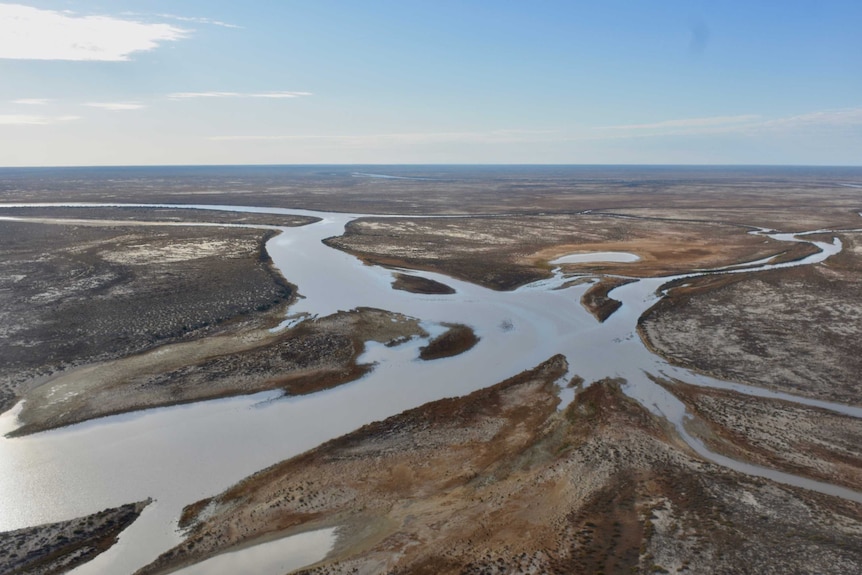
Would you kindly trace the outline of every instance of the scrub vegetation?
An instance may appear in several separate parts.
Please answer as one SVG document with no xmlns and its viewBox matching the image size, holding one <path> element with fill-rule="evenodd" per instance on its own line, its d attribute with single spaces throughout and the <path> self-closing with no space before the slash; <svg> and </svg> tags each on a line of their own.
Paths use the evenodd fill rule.
<svg viewBox="0 0 862 575">
<path fill-rule="evenodd" d="M 792 572 L 845 573 L 862 571 L 862 505 L 742 474 L 699 457 L 666 420 L 625 395 L 625 380 L 581 381 L 572 404 L 560 406 L 560 382 L 581 380 L 577 366 L 556 355 L 535 368 L 467 396 L 436 401 L 372 424 L 273 466 L 186 508 L 181 521 L 187 538 L 139 573 L 163 573 L 226 551 L 324 527 L 338 527 L 335 549 L 305 573 L 681 573 Z M 620 308 L 611 289 L 626 282 L 760 261 L 795 261 L 817 250 L 809 244 L 781 242 L 751 232 L 763 227 L 789 232 L 823 229 L 820 240 L 841 239 L 845 250 L 820 264 L 759 272 L 689 277 L 665 286 L 668 295 L 639 319 L 638 333 L 651 350 L 676 365 L 742 384 L 858 406 L 862 317 L 861 189 L 853 186 L 859 175 L 840 170 L 568 168 L 391 168 L 392 174 L 416 176 L 419 180 L 355 178 L 349 167 L 240 170 L 226 186 L 218 170 L 179 171 L 162 179 L 95 171 L 92 178 L 63 179 L 61 170 L 39 179 L 0 179 L 0 201 L 79 201 L 207 203 L 318 209 L 395 216 L 358 218 L 327 244 L 373 264 L 394 268 L 392 288 L 446 298 L 452 287 L 412 275 L 409 270 L 429 270 L 498 290 L 512 290 L 559 272 L 571 283 L 592 283 L 579 302 L 601 323 Z M 346 310 L 273 334 L 296 290 L 272 268 L 263 245 L 274 230 L 150 225 L 147 221 L 303 225 L 313 218 L 168 209 L 0 208 L 2 214 L 43 220 L 0 221 L 0 406 L 5 409 L 24 398 L 18 435 L 114 413 L 264 390 L 312 393 L 354 380 L 373 367 L 356 363 L 368 340 L 392 345 L 427 336 L 417 319 L 377 309 Z M 715 452 L 742 461 L 862 491 L 859 419 L 797 404 L 701 387 L 667 377 L 658 382 L 684 403 L 690 415 L 685 429 Z M 450 325 L 420 351 L 423 360 L 467 353 L 479 339 L 468 325 Z M 641 258 L 631 263 L 548 264 L 562 255 L 591 252 L 625 251 Z M 14 540 L 46 541 L 35 531 Z"/>
<path fill-rule="evenodd" d="M 431 340 L 428 344 L 420 349 L 419 357 L 424 360 L 431 360 L 454 356 L 466 352 L 478 343 L 479 339 L 473 330 L 469 326 L 448 324 L 445 332 Z"/>
</svg>

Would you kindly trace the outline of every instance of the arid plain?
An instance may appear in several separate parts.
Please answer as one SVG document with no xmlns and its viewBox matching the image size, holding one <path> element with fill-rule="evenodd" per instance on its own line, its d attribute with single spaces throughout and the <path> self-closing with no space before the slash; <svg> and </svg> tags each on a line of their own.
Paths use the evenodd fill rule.
<svg viewBox="0 0 862 575">
<path fill-rule="evenodd" d="M 862 421 L 806 399 L 860 409 L 862 305 L 862 170 L 817 168 L 621 168 L 368 167 L 7 170 L 0 172 L 0 203 L 111 203 L 115 207 L 0 207 L 1 406 L 7 411 L 23 400 L 12 435 L 22 436 L 115 414 L 272 390 L 295 396 L 329 392 L 376 369 L 359 358 L 374 341 L 395 348 L 411 341 L 425 341 L 416 361 L 444 362 L 483 344 L 470 325 L 447 324 L 431 335 L 422 318 L 374 308 L 350 309 L 274 331 L 304 289 L 274 267 L 264 244 L 283 227 L 303 227 L 317 220 L 309 216 L 131 206 L 135 204 L 196 204 L 293 208 L 359 214 L 328 246 L 393 271 L 393 289 L 447 298 L 446 276 L 503 292 L 562 275 L 567 285 L 589 285 L 580 302 L 599 323 L 621 312 L 612 288 L 644 279 L 692 274 L 663 286 L 667 294 L 637 319 L 637 332 L 648 349 L 675 366 L 731 383 L 790 395 L 770 397 L 652 374 L 656 382 L 687 407 L 684 432 L 723 457 L 862 493 Z M 540 365 L 462 397 L 441 399 L 373 423 L 253 475 L 223 492 L 202 494 L 175 520 L 184 540 L 139 571 L 164 574 L 223 553 L 325 527 L 336 527 L 336 544 L 308 573 L 847 573 L 862 570 L 862 500 L 813 491 L 735 470 L 702 456 L 671 422 L 625 394 L 627 382 L 613 377 L 584 382 L 577 364 L 551 352 Z M 127 500 L 130 505 L 59 524 L 0 534 L 0 570 L 16 573 L 60 573 L 104 550 L 146 505 Z M 830 242 L 840 239 L 842 251 L 819 263 L 748 271 L 743 264 L 797 262 L 819 250 L 805 239 Z M 550 263 L 559 257 L 598 252 L 635 254 L 637 262 Z M 789 243 L 753 231 L 818 232 Z M 562 401 L 565 385 L 575 388 L 574 401 Z M 435 279 L 421 278 L 410 270 L 436 272 Z"/>
</svg>

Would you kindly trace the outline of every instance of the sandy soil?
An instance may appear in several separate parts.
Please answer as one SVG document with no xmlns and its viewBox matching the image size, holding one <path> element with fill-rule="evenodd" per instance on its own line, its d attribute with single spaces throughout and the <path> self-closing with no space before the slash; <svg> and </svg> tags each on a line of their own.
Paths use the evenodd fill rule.
<svg viewBox="0 0 862 575">
<path fill-rule="evenodd" d="M 369 426 L 257 474 L 190 510 L 188 519 L 199 512 L 186 541 L 137 574 L 165 573 L 172 568 L 251 542 L 326 526 L 338 526 L 339 541 L 327 560 L 302 572 L 312 574 L 361 573 L 734 573 L 791 572 L 846 573 L 862 568 L 862 551 L 856 543 L 862 532 L 862 506 L 735 473 L 697 459 L 662 422 L 622 394 L 617 382 L 605 381 L 588 388 L 565 410 L 559 411 L 555 382 L 567 369 L 564 359 L 555 357 L 533 370 L 467 397 L 437 401 Z"/>
<path fill-rule="evenodd" d="M 6 575 L 59 575 L 91 560 L 115 544 L 120 533 L 135 521 L 150 501 L 143 501 L 114 508 L 73 520 L 37 526 L 8 532 L 0 533 L 0 571 Z"/>
</svg>

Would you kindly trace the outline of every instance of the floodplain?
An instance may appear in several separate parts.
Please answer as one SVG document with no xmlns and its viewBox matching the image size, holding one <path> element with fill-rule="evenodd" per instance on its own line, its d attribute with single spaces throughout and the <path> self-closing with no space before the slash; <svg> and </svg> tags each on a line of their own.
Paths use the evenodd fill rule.
<svg viewBox="0 0 862 575">
<path fill-rule="evenodd" d="M 147 482 L 105 497 L 89 491 L 82 504 L 46 512 L 39 501 L 16 501 L 1 525 L 0 543 L 37 525 L 72 520 L 154 497 L 116 545 L 73 572 L 168 573 L 214 557 L 332 527 L 335 539 L 303 573 L 603 573 L 851 572 L 862 569 L 862 440 L 858 340 L 862 333 L 861 250 L 862 170 L 845 168 L 537 167 L 292 167 L 0 170 L 0 292 L 4 457 L 14 457 L 23 447 L 100 437 L 99 429 L 147 429 L 147 418 L 170 418 L 175 406 L 222 398 L 233 409 L 269 411 L 330 405 L 316 417 L 320 431 L 285 422 L 260 428 L 260 453 L 223 475 L 161 493 L 145 493 Z M 601 252 L 633 254 L 637 259 L 552 264 L 558 258 Z M 15 460 L 0 479 L 10 486 L 23 485 L 28 471 Z M 209 458 L 231 457 L 198 438 L 191 445 Z M 325 255 L 305 264 L 298 259 L 307 244 Z M 337 232 L 319 239 L 301 236 L 328 224 Z M 45 499 L 77 497 L 74 484 Z M 252 406 L 238 403 L 261 391 L 270 395 Z M 358 300 L 373 292 L 355 308 L 320 305 Z M 390 397 L 373 408 L 359 404 L 365 398 Z M 17 565 L 4 544 L 0 565 Z M 265 446 L 280 439 L 291 447 L 268 452 Z M 128 424 L 116 414 L 136 412 Z"/>
</svg>

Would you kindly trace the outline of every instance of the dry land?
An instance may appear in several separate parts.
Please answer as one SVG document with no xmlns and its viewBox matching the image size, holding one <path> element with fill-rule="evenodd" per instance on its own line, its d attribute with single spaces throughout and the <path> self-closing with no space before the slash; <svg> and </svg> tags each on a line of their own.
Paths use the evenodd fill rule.
<svg viewBox="0 0 862 575">
<path fill-rule="evenodd" d="M 581 299 L 582 304 L 598 321 L 603 322 L 621 307 L 622 303 L 610 297 L 609 292 L 616 288 L 631 282 L 633 280 L 626 278 L 618 278 L 611 277 L 604 278 L 593 285 L 584 293 Z"/>
<path fill-rule="evenodd" d="M 862 235 L 842 234 L 845 250 L 821 264 L 756 273 L 707 277 L 671 291 L 669 296 L 646 315 L 641 325 L 641 333 L 653 348 L 673 362 L 722 378 L 816 398 L 858 405 L 862 396 L 862 358 L 858 343 L 862 334 Z"/>
<path fill-rule="evenodd" d="M 339 540 L 325 561 L 302 572 L 311 574 L 362 573 L 728 573 L 795 572 L 844 573 L 862 568 L 862 550 L 857 543 L 862 530 L 862 506 L 748 477 L 700 460 L 685 448 L 665 422 L 624 396 L 615 381 L 597 382 L 561 412 L 555 382 L 568 369 L 564 358 L 556 356 L 531 371 L 462 398 L 441 400 L 371 425 L 248 478 L 221 495 L 191 507 L 185 519 L 191 524 L 188 539 L 138 574 L 156 574 L 244 544 L 327 526 L 338 526 Z"/>
<path fill-rule="evenodd" d="M 0 179 L 0 202 L 50 202 L 73 201 L 148 203 L 193 203 L 287 207 L 374 214 L 509 214 L 572 213 L 584 210 L 645 209 L 660 217 L 684 209 L 761 213 L 781 228 L 800 214 L 828 211 L 858 209 L 860 190 L 841 183 L 859 184 L 858 170 L 837 168 L 698 167 L 576 166 L 375 166 L 369 174 L 369 166 L 251 166 L 247 167 L 74 168 L 45 170 L 6 169 Z M 783 220 L 769 214 L 783 210 L 795 217 Z M 369 177 L 379 173 L 397 178 Z M 709 215 L 695 219 L 718 221 Z"/>
<path fill-rule="evenodd" d="M 446 295 L 455 293 L 455 290 L 449 286 L 437 281 L 419 276 L 410 275 L 402 273 L 395 273 L 395 280 L 392 285 L 393 289 L 407 291 L 413 293 Z"/>
<path fill-rule="evenodd" d="M 671 208 L 636 208 L 607 210 L 607 213 L 674 221 L 692 221 L 734 223 L 789 232 L 801 232 L 819 229 L 855 229 L 860 227 L 859 214 L 859 197 L 841 198 L 841 193 L 834 199 L 830 192 L 824 189 L 819 193 L 803 194 L 797 197 L 791 194 L 786 204 L 776 197 L 769 205 L 755 205 L 730 209 L 726 207 Z"/>
<path fill-rule="evenodd" d="M 741 460 L 857 489 L 862 485 L 862 420 L 824 410 L 784 401 L 752 397 L 726 390 L 706 389 L 683 383 L 664 381 L 663 385 L 684 401 L 690 412 L 698 417 L 689 425 L 689 430 L 699 437 L 714 451 Z"/>
<path fill-rule="evenodd" d="M 274 307 L 283 306 L 294 295 L 291 286 L 271 267 L 263 244 L 274 232 L 253 229 L 138 226 L 57 225 L 27 222 L 1 222 L 0 227 L 0 351 L 0 406 L 7 409 L 24 393 L 48 377 L 71 368 L 139 353 L 167 343 L 210 336 Z"/>
<path fill-rule="evenodd" d="M 306 573 L 849 573 L 862 571 L 862 505 L 746 476 L 703 460 L 687 447 L 668 424 L 622 394 L 620 381 L 582 382 L 574 402 L 560 410 L 557 383 L 570 367 L 559 355 L 496 386 L 394 415 L 254 475 L 218 495 L 189 506 L 181 519 L 189 537 L 140 573 L 162 573 L 225 551 L 323 527 L 338 527 L 336 549 Z M 639 262 L 567 264 L 561 268 L 573 283 L 597 280 L 582 301 L 600 322 L 617 309 L 608 291 L 622 282 L 761 260 L 792 261 L 812 252 L 810 245 L 782 243 L 749 233 L 757 226 L 790 231 L 837 229 L 846 250 L 817 266 L 685 279 L 641 319 L 640 335 L 653 350 L 676 364 L 729 380 L 859 406 L 862 365 L 862 233 L 862 189 L 842 186 L 860 176 L 840 169 L 540 168 L 376 167 L 375 172 L 407 179 L 379 179 L 360 167 L 4 170 L 0 179 L 0 202 L 57 201 L 200 203 L 292 207 L 375 214 L 458 215 L 447 219 L 362 217 L 327 243 L 373 264 L 436 271 L 494 289 L 510 290 L 550 275 L 552 259 L 573 253 L 616 251 L 637 254 Z M 184 222 L 276 226 L 303 225 L 310 218 L 127 206 L 114 208 L 0 208 L 0 216 L 66 220 L 64 225 L 0 220 L 0 411 L 24 397 L 21 434 L 132 410 L 273 389 L 307 394 L 357 378 L 370 368 L 356 362 L 368 340 L 394 345 L 425 334 L 417 319 L 372 309 L 346 311 L 271 334 L 295 294 L 291 284 L 272 269 L 263 245 L 274 230 L 176 225 Z M 724 455 L 862 491 L 859 420 L 785 402 L 759 399 L 673 382 L 663 382 L 691 411 L 690 432 Z M 55 573 L 107 546 L 141 510 L 140 503 L 72 522 L 0 535 L 0 571 Z M 467 351 L 477 337 L 467 326 L 452 326 L 423 351 L 431 358 Z M 400 273 L 392 287 L 419 293 L 451 293 L 449 286 Z M 47 569 L 21 566 L 22 553 Z"/>
<path fill-rule="evenodd" d="M 641 257 L 640 261 L 629 263 L 607 263 L 562 264 L 562 268 L 568 273 L 625 275 L 635 277 L 659 276 L 699 269 L 704 269 L 782 254 L 789 250 L 787 244 L 749 234 L 750 229 L 740 225 L 627 218 L 611 215 L 573 214 L 563 215 L 449 218 L 443 219 L 401 218 L 365 218 L 348 224 L 345 235 L 327 240 L 328 245 L 347 251 L 370 263 L 398 267 L 436 271 L 494 289 L 510 289 L 550 276 L 551 267 L 548 262 L 567 254 L 610 251 L 631 252 Z"/>
<path fill-rule="evenodd" d="M 108 222 L 116 226 L 129 225 L 136 225 L 140 222 L 163 223 L 172 224 L 191 223 L 291 227 L 304 225 L 317 221 L 318 218 L 301 216 L 204 209 L 158 207 L 144 208 L 131 206 L 101 207 L 97 208 L 87 207 L 4 207 L 0 202 L 0 217 L 43 219 L 47 217 L 69 221 L 79 220 L 82 225 L 98 225 L 103 226 Z"/>
<path fill-rule="evenodd" d="M 425 360 L 431 360 L 455 356 L 467 351 L 476 345 L 479 340 L 472 328 L 468 326 L 459 324 L 444 324 L 448 328 L 445 332 L 434 338 L 425 346 L 420 349 L 419 358 Z"/>
<path fill-rule="evenodd" d="M 18 417 L 20 425 L 11 435 L 23 435 L 118 413 L 275 389 L 280 389 L 291 395 L 299 395 L 327 389 L 358 378 L 371 368 L 356 362 L 367 341 L 398 344 L 426 334 L 416 319 L 380 310 L 362 308 L 303 323 L 293 329 L 277 333 L 254 327 L 190 341 L 161 346 L 154 350 L 120 359 L 87 365 L 55 375 L 21 395 L 26 400 Z"/>
<path fill-rule="evenodd" d="M 120 533 L 135 521 L 150 501 L 144 501 L 106 510 L 82 518 L 0 533 L 0 571 L 6 575 L 59 575 L 91 560 L 115 544 Z"/>
</svg>

